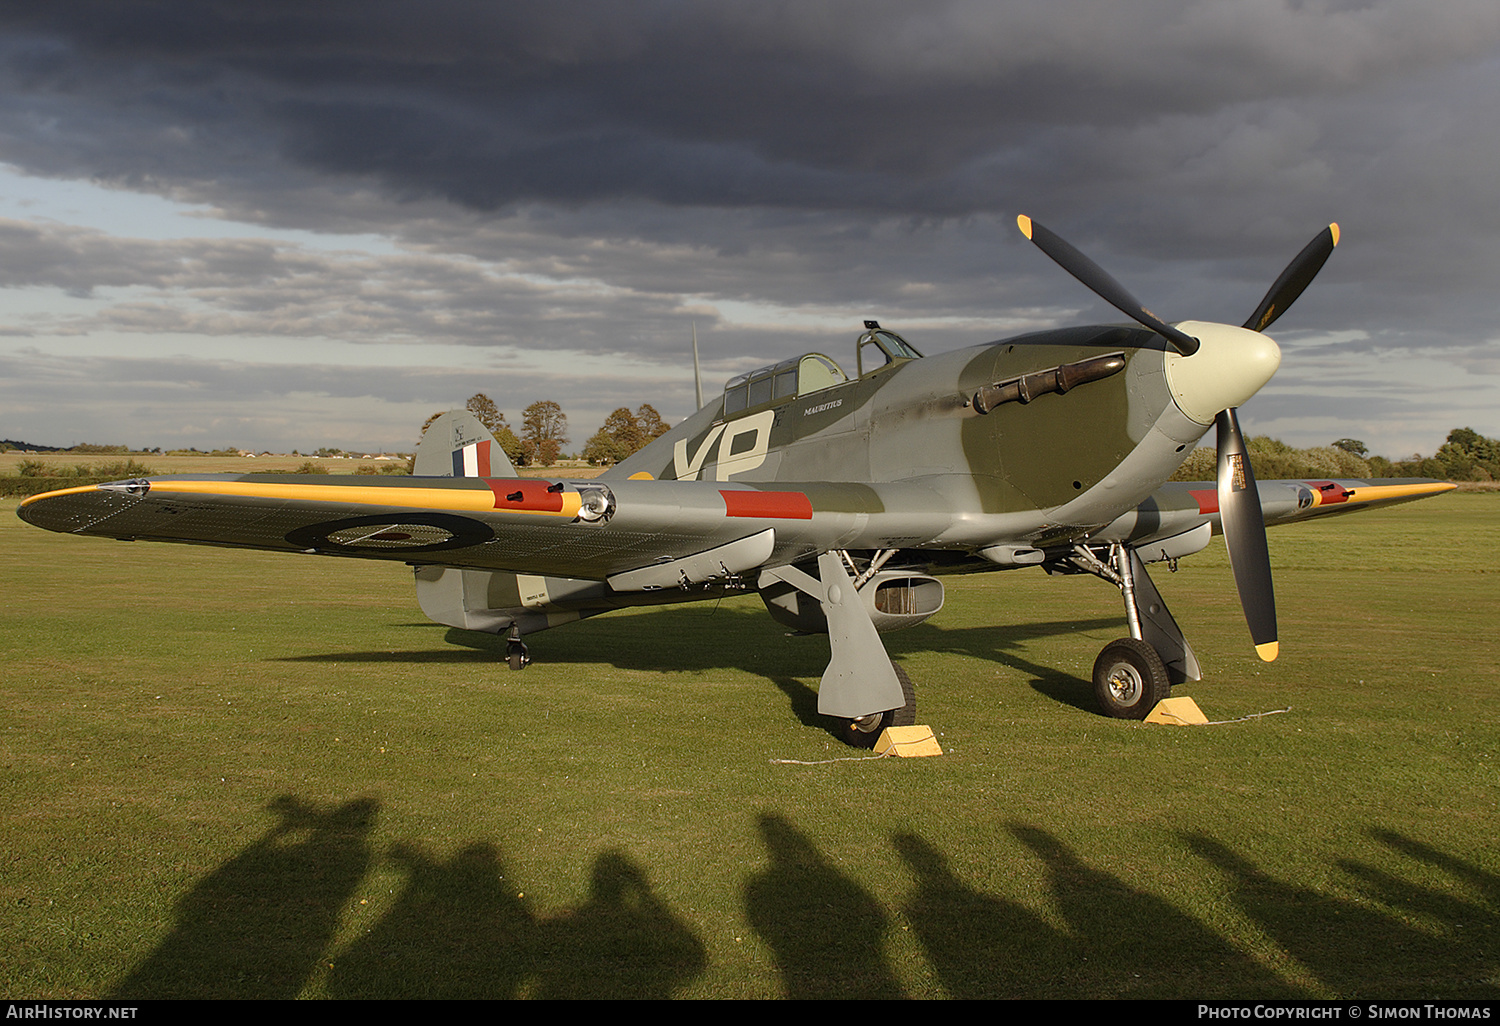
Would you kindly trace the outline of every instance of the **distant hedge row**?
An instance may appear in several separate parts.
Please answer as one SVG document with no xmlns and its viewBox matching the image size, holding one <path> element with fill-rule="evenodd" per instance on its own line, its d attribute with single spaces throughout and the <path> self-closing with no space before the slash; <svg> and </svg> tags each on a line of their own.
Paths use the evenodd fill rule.
<svg viewBox="0 0 1500 1026">
<path fill-rule="evenodd" d="M 70 472 L 59 473 L 59 467 L 34 461 L 23 462 L 20 475 L 0 477 L 0 496 L 24 497 L 54 490 L 136 478 L 156 476 L 152 468 L 132 462 L 109 464 L 98 467 L 81 466 Z M 350 471 L 357 475 L 408 475 L 411 469 L 404 461 L 379 464 L 363 464 Z M 293 470 L 255 471 L 250 473 L 277 474 L 330 474 L 329 469 L 311 461 L 307 461 Z"/>
<path fill-rule="evenodd" d="M 90 476 L 71 475 L 63 477 L 16 476 L 0 476 L 0 496 L 15 497 L 24 497 L 49 491 L 121 480 L 119 476 Z"/>
</svg>

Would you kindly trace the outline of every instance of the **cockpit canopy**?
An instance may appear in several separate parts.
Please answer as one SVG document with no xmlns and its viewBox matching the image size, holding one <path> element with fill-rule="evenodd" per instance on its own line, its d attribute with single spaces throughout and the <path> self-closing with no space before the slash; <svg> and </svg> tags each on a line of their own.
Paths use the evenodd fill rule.
<svg viewBox="0 0 1500 1026">
<path fill-rule="evenodd" d="M 726 383 L 724 414 L 731 415 L 771 401 L 807 394 L 847 381 L 847 376 L 831 358 L 819 353 L 811 353 L 737 376 Z"/>
<path fill-rule="evenodd" d="M 923 355 L 898 334 L 880 327 L 877 321 L 865 321 L 866 330 L 860 337 L 857 348 L 857 371 L 862 378 L 867 371 L 864 365 L 868 361 L 872 364 L 868 369 L 872 371 L 891 364 L 908 360 L 922 358 Z"/>
<path fill-rule="evenodd" d="M 810 353 L 731 378 L 726 384 L 723 415 L 731 416 L 761 405 L 814 392 L 847 382 L 848 377 L 835 361 L 821 353 Z M 857 347 L 857 359 L 860 376 L 864 375 L 867 352 L 872 371 L 891 364 L 922 357 L 921 353 L 895 333 L 881 328 L 876 321 L 865 321 L 866 331 L 860 336 Z"/>
</svg>

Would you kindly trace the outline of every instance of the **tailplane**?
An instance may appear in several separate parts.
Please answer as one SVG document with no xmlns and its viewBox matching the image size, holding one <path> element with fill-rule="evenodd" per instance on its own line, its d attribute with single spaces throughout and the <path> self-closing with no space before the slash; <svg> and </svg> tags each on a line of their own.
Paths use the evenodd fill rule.
<svg viewBox="0 0 1500 1026">
<path fill-rule="evenodd" d="M 511 632 L 511 666 L 518 670 L 526 664 L 525 646 L 519 642 L 521 630 L 539 630 L 551 625 L 544 616 L 535 616 L 520 599 L 521 576 L 512 573 L 469 570 L 434 565 L 414 566 L 417 597 L 423 611 L 433 621 L 458 628 L 496 633 Z M 442 414 L 429 425 L 418 444 L 413 463 L 413 477 L 452 477 L 513 478 L 517 476 L 513 465 L 494 436 L 470 410 L 455 410 Z M 514 608 L 496 608 L 490 596 L 497 590 L 515 595 Z"/>
</svg>

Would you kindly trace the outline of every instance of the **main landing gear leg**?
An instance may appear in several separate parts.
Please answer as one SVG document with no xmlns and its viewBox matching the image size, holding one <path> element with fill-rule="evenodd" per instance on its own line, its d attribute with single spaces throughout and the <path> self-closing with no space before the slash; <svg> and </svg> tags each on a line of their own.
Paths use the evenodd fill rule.
<svg viewBox="0 0 1500 1026">
<path fill-rule="evenodd" d="M 1145 564 L 1134 549 L 1118 543 L 1109 545 L 1107 564 L 1086 546 L 1075 546 L 1072 564 L 1117 585 L 1121 590 L 1131 637 L 1115 641 L 1106 646 L 1094 663 L 1093 682 L 1100 705 L 1108 715 L 1119 718 L 1144 719 L 1159 701 L 1169 698 L 1172 685 L 1202 678 L 1197 660 L 1146 571 Z"/>
<path fill-rule="evenodd" d="M 873 747 L 884 727 L 915 723 L 915 691 L 907 675 L 890 660 L 868 612 L 836 551 L 820 555 L 818 580 L 790 565 L 767 570 L 761 576 L 778 579 L 819 600 L 827 621 L 832 657 L 822 677 L 818 694 L 818 712 L 840 721 L 840 734 L 846 742 L 857 747 Z"/>
</svg>

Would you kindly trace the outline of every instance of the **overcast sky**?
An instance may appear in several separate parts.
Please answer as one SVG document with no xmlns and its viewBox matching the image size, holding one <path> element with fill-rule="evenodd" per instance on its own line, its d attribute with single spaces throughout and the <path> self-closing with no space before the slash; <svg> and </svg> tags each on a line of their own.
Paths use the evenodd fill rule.
<svg viewBox="0 0 1500 1026">
<path fill-rule="evenodd" d="M 410 448 L 425 417 L 485 391 L 516 424 L 530 401 L 553 398 L 568 412 L 576 450 L 614 407 L 652 402 L 672 421 L 692 412 L 691 331 L 696 323 L 710 392 L 735 373 L 813 348 L 850 364 L 861 319 L 874 316 L 931 353 L 1044 327 L 1120 319 L 1020 237 L 1014 215 L 1025 212 L 1084 249 L 1161 316 L 1243 322 L 1287 261 L 1329 221 L 1340 222 L 1343 241 L 1318 280 L 1273 331 L 1285 353 L 1279 376 L 1240 412 L 1245 429 L 1305 447 L 1352 435 L 1390 457 L 1432 452 L 1456 425 L 1500 437 L 1497 277 L 1500 260 L 1500 6 L 1492 0 L 1122 0 L 619 2 L 156 0 L 0 0 L 0 436 L 56 445 L 95 442 L 169 447 Z"/>
</svg>

